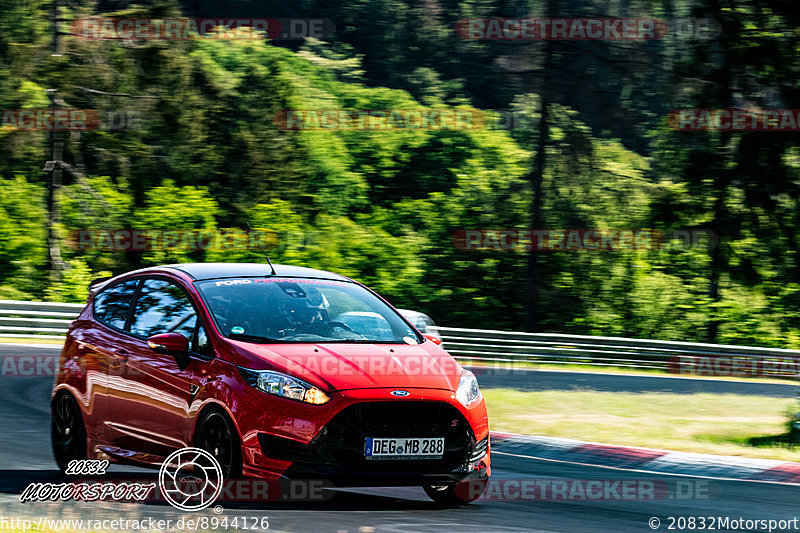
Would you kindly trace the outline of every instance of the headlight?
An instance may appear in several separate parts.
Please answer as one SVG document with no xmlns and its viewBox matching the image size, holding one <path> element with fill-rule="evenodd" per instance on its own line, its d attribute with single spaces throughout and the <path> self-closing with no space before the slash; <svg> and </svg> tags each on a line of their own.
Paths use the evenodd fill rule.
<svg viewBox="0 0 800 533">
<path fill-rule="evenodd" d="M 252 386 L 268 394 L 312 404 L 319 405 L 327 403 L 330 399 L 328 395 L 317 387 L 296 378 L 275 371 L 257 371 L 239 367 L 240 372 L 247 382 Z"/>
<path fill-rule="evenodd" d="M 468 406 L 479 398 L 480 394 L 477 380 L 473 373 L 467 370 L 463 370 L 460 380 L 458 388 L 456 393 L 456 397 L 464 406 Z"/>
</svg>

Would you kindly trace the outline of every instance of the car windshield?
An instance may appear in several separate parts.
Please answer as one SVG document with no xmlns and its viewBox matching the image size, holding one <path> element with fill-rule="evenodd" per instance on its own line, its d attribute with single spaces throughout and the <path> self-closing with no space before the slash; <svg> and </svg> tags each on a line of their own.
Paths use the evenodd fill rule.
<svg viewBox="0 0 800 533">
<path fill-rule="evenodd" d="M 296 278 L 239 278 L 197 282 L 196 286 L 207 304 L 221 333 L 228 338 L 260 343 L 278 342 L 283 343 L 389 343 L 416 344 L 424 340 L 392 309 L 372 293 L 355 283 L 331 280 Z"/>
</svg>

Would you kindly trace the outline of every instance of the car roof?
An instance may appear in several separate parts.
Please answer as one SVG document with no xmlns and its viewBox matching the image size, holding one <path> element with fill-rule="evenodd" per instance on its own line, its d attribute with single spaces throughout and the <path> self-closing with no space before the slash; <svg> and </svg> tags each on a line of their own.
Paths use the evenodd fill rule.
<svg viewBox="0 0 800 533">
<path fill-rule="evenodd" d="M 205 280 L 222 278 L 257 277 L 272 276 L 272 270 L 269 264 L 265 263 L 182 263 L 178 264 L 165 265 L 159 268 L 167 268 L 181 271 L 196 280 Z M 284 277 L 315 278 L 348 281 L 352 281 L 348 278 L 331 272 L 303 267 L 275 264 L 274 267 L 277 277 Z"/>
</svg>

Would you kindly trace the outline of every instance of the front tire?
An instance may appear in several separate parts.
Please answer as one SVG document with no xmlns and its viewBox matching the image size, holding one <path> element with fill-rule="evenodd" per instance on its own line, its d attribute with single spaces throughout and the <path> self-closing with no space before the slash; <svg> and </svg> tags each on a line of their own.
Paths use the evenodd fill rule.
<svg viewBox="0 0 800 533">
<path fill-rule="evenodd" d="M 480 497 L 486 487 L 488 480 L 484 479 L 461 482 L 455 484 L 445 485 L 424 485 L 423 488 L 426 494 L 441 507 L 456 507 L 472 503 Z"/>
<path fill-rule="evenodd" d="M 195 441 L 197 447 L 210 453 L 219 462 L 224 480 L 241 477 L 242 467 L 241 450 L 237 436 L 232 424 L 225 415 L 216 410 L 210 410 L 204 414 L 198 424 Z"/>
<path fill-rule="evenodd" d="M 55 460 L 61 472 L 65 472 L 70 461 L 87 459 L 87 444 L 86 431 L 79 406 L 71 394 L 62 391 L 54 400 L 51 407 L 51 440 Z"/>
</svg>

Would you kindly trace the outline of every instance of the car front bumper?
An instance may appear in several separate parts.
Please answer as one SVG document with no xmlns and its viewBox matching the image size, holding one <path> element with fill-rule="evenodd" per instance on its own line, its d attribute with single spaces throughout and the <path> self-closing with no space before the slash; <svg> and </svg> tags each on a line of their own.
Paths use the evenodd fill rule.
<svg viewBox="0 0 800 533">
<path fill-rule="evenodd" d="M 284 419 L 280 421 L 271 416 L 269 409 L 247 429 L 243 428 L 244 474 L 263 478 L 322 479 L 340 486 L 373 486 L 445 484 L 488 478 L 491 473 L 488 422 L 483 399 L 466 408 L 456 401 L 450 391 L 409 389 L 411 399 L 399 399 L 389 395 L 390 389 L 361 389 L 339 393 L 330 401 L 336 407 L 312 406 L 329 414 L 324 421 L 319 417 L 313 420 Z M 419 438 L 444 437 L 445 445 L 442 457 L 435 459 L 368 460 L 363 453 L 367 437 L 380 438 Z M 306 432 L 301 436 L 285 430 L 297 427 L 307 428 L 312 423 L 316 429 L 312 436 Z M 301 412 L 313 412 L 304 407 Z"/>
</svg>

